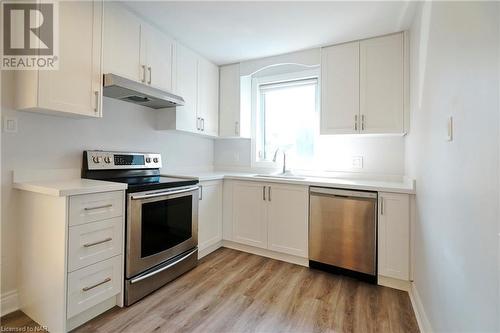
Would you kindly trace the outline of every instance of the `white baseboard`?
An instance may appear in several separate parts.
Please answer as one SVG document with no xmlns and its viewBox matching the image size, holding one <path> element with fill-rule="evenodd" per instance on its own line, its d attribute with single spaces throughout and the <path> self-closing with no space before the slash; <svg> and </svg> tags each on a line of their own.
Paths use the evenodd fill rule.
<svg viewBox="0 0 500 333">
<path fill-rule="evenodd" d="M 1 295 L 0 314 L 2 316 L 6 315 L 19 309 L 19 300 L 17 290 L 12 290 Z"/>
<path fill-rule="evenodd" d="M 409 281 L 402 280 L 384 276 L 378 275 L 378 285 L 379 285 L 408 292 L 410 291 L 411 286 L 411 282 Z"/>
<path fill-rule="evenodd" d="M 224 247 L 250 253 L 257 255 L 274 259 L 291 263 L 299 265 L 309 267 L 309 262 L 307 258 L 298 257 L 293 255 L 285 254 L 265 249 L 263 249 L 226 240 L 223 240 L 222 245 Z"/>
<path fill-rule="evenodd" d="M 222 247 L 222 241 L 220 241 L 218 242 L 213 244 L 199 249 L 198 254 L 198 259 L 200 259 L 213 252 L 221 247 Z"/>
<path fill-rule="evenodd" d="M 433 331 L 420 298 L 419 294 L 414 283 L 412 283 L 409 291 L 409 295 L 414 311 L 420 331 L 422 333 L 432 333 Z"/>
</svg>

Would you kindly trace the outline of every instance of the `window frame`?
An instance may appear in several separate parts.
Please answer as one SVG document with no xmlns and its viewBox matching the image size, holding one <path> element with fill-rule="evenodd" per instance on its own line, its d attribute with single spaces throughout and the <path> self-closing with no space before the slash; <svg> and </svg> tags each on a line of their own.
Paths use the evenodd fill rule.
<svg viewBox="0 0 500 333">
<path fill-rule="evenodd" d="M 320 72 L 318 68 L 315 68 L 282 74 L 259 77 L 252 78 L 251 88 L 252 90 L 252 121 L 251 158 L 252 168 L 261 168 L 274 169 L 279 168 L 281 164 L 270 161 L 264 161 L 260 160 L 257 154 L 260 137 L 259 129 L 261 131 L 264 125 L 257 122 L 264 121 L 260 115 L 262 109 L 261 86 L 266 85 L 283 83 L 291 81 L 295 81 L 315 79 L 317 80 L 316 94 L 316 112 L 320 112 Z"/>
</svg>

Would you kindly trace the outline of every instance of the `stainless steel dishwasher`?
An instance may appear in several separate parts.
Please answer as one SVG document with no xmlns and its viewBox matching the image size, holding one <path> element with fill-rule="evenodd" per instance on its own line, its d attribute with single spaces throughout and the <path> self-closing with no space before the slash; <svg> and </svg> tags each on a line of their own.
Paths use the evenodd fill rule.
<svg viewBox="0 0 500 333">
<path fill-rule="evenodd" d="M 377 283 L 377 193 L 314 187 L 310 187 L 309 252 L 310 267 L 352 276 L 373 283 Z"/>
</svg>

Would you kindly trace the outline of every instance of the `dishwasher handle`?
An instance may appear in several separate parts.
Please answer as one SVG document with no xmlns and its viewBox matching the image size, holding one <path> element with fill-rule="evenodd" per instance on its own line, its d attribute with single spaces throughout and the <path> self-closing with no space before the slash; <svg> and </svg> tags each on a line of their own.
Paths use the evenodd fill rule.
<svg viewBox="0 0 500 333">
<path fill-rule="evenodd" d="M 370 199 L 377 199 L 377 193 L 375 192 L 368 192 L 348 190 L 344 190 L 331 188 L 313 187 L 310 187 L 310 191 L 311 195 L 318 194 L 329 195 L 343 197 L 367 198 Z"/>
</svg>

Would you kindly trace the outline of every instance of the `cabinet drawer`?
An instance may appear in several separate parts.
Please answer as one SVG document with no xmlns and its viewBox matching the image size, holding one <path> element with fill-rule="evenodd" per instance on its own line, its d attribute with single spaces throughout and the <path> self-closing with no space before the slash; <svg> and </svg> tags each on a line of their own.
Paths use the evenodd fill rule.
<svg viewBox="0 0 500 333">
<path fill-rule="evenodd" d="M 68 271 L 73 271 L 78 269 L 115 256 L 122 253 L 123 239 L 123 217 L 117 217 L 111 219 L 74 226 L 69 228 L 68 261 Z"/>
<path fill-rule="evenodd" d="M 67 317 L 70 318 L 112 297 L 121 292 L 121 280 L 123 279 L 122 270 L 122 256 L 120 255 L 98 263 L 73 272 L 68 274 L 68 284 Z"/>
<path fill-rule="evenodd" d="M 69 208 L 69 224 L 70 226 L 107 219 L 124 215 L 123 214 L 124 196 L 124 191 L 115 191 L 111 192 L 108 192 L 92 194 L 80 195 L 70 197 Z"/>
</svg>

